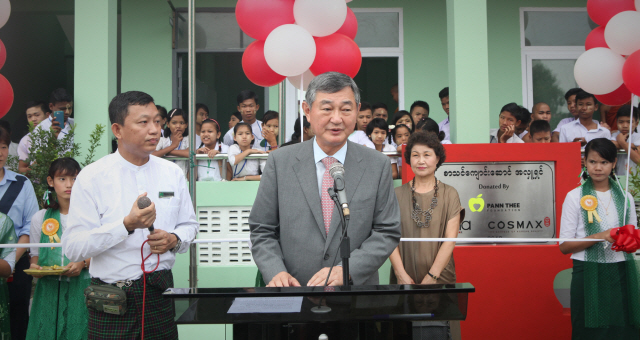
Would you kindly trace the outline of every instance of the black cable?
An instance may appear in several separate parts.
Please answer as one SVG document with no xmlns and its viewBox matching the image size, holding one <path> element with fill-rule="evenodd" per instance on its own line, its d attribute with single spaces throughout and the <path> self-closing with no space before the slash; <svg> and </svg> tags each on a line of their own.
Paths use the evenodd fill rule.
<svg viewBox="0 0 640 340">
<path fill-rule="evenodd" d="M 327 278 L 323 287 L 326 287 L 332 270 L 335 265 L 337 258 L 338 253 L 341 247 L 342 240 L 344 239 L 347 229 L 343 227 L 343 231 L 340 240 L 338 248 L 334 256 L 334 260 L 332 265 L 330 268 Z M 332 188 L 327 189 L 333 191 L 333 195 L 329 194 L 329 195 L 332 199 L 336 205 L 338 209 L 337 209 L 340 215 L 340 222 L 339 226 L 343 224 L 344 218 L 343 212 L 337 197 L 337 193 Z"/>
</svg>

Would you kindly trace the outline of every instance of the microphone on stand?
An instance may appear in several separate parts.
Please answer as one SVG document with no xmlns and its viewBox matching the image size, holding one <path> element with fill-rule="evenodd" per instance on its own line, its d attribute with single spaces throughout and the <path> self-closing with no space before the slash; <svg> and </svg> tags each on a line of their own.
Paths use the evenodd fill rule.
<svg viewBox="0 0 640 340">
<path fill-rule="evenodd" d="M 351 215 L 350 214 L 346 193 L 345 186 L 344 172 L 345 173 L 343 165 L 339 162 L 335 162 L 330 166 L 329 170 L 330 174 L 334 180 L 334 190 L 337 195 L 339 204 L 342 209 L 344 217 Z"/>
<path fill-rule="evenodd" d="M 137 201 L 137 205 L 139 209 L 144 209 L 150 206 L 152 202 L 151 201 L 147 196 L 142 196 L 144 197 L 140 197 Z M 153 233 L 154 229 L 153 223 L 148 229 L 150 233 Z"/>
</svg>

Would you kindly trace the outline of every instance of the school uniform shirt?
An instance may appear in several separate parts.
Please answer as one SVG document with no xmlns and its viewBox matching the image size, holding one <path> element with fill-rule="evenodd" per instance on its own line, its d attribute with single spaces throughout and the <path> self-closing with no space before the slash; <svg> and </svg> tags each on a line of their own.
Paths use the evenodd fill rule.
<svg viewBox="0 0 640 340">
<path fill-rule="evenodd" d="M 16 233 L 18 238 L 24 235 L 29 235 L 32 216 L 39 210 L 37 200 L 33 186 L 29 179 L 26 179 L 21 190 L 10 209 L 7 215 L 12 219 Z M 17 181 L 18 177 L 26 177 L 9 170 L 5 165 L 4 170 L 5 174 L 0 183 L 0 198 L 6 194 L 11 183 Z"/>
<path fill-rule="evenodd" d="M 593 120 L 596 124 L 596 129 L 589 130 L 580 123 L 580 120 L 576 120 L 576 121 L 565 124 L 560 130 L 559 142 L 573 142 L 574 139 L 584 137 L 587 142 L 597 138 L 604 138 L 611 139 L 611 134 L 609 130 L 601 126 L 598 121 Z"/>
<path fill-rule="evenodd" d="M 172 142 L 170 137 L 161 137 L 157 145 L 156 150 L 158 151 L 166 148 L 170 146 Z M 188 161 L 184 160 L 169 160 L 179 166 L 183 171 L 185 177 L 188 176 L 188 172 L 189 170 L 188 165 Z M 189 136 L 184 136 L 182 140 L 178 146 L 175 150 L 184 150 L 189 148 Z"/>
<path fill-rule="evenodd" d="M 499 129 L 491 129 L 490 132 L 490 143 L 499 143 L 498 133 Z M 525 142 L 521 139 L 514 132 L 513 136 L 508 139 L 507 139 L 506 143 L 523 143 Z"/>
<path fill-rule="evenodd" d="M 369 138 L 364 131 L 359 130 L 355 130 L 348 138 L 348 140 L 358 144 L 363 145 L 370 148 L 375 150 L 375 146 L 371 140 Z"/>
<path fill-rule="evenodd" d="M 40 243 L 42 231 L 42 226 L 44 221 L 44 217 L 47 209 L 43 209 L 36 212 L 32 217 L 30 227 L 30 243 Z M 60 227 L 63 233 L 63 238 L 66 230 L 67 225 L 68 215 L 60 214 Z M 39 247 L 31 247 L 30 250 L 30 256 L 39 256 Z"/>
<path fill-rule="evenodd" d="M 19 144 L 11 141 L 9 146 L 8 149 L 8 154 L 9 156 L 13 156 L 18 157 L 18 153 L 17 151 Z"/>
<path fill-rule="evenodd" d="M 520 134 L 519 133 L 518 137 L 523 140 L 525 136 L 530 132 L 526 130 L 524 131 Z"/>
<path fill-rule="evenodd" d="M 222 181 L 222 174 L 218 160 L 206 159 L 208 160 L 197 160 L 197 171 L 198 175 L 197 180 L 200 181 Z M 220 151 L 220 153 L 228 153 L 229 147 L 221 143 L 217 143 L 213 149 Z M 225 165 L 223 162 L 223 166 Z"/>
<path fill-rule="evenodd" d="M 385 144 L 383 147 L 383 152 L 397 152 L 397 148 L 390 144 Z M 398 160 L 397 157 L 389 157 L 391 164 L 398 164 Z M 400 164 L 401 166 L 401 162 L 400 160 Z"/>
<path fill-rule="evenodd" d="M 263 171 L 266 164 L 266 159 L 249 159 L 245 158 L 237 164 L 235 162 L 235 157 L 243 152 L 237 144 L 233 144 L 228 150 L 228 160 L 232 168 L 233 174 L 232 172 L 233 178 L 238 178 L 246 176 L 251 176 L 258 175 Z"/>
<path fill-rule="evenodd" d="M 622 176 L 626 176 L 627 160 L 627 155 L 626 153 L 623 155 L 618 155 L 616 166 L 616 175 Z M 640 133 L 634 132 L 632 136 L 632 144 L 636 146 L 640 146 Z M 617 137 L 621 132 L 617 131 L 612 134 L 610 140 L 615 142 Z M 637 164 L 631 160 L 631 168 L 637 167 Z"/>
<path fill-rule="evenodd" d="M 577 118 L 573 117 L 569 117 L 561 120 L 558 124 L 555 130 L 553 130 L 553 132 L 557 132 L 559 133 L 561 128 L 565 125 L 574 121 L 578 120 Z"/>
<path fill-rule="evenodd" d="M 581 194 L 581 187 L 577 187 L 568 193 L 563 204 L 561 221 L 560 238 L 564 238 L 577 239 L 586 237 L 586 233 L 580 204 Z M 619 227 L 619 223 L 617 209 L 611 197 L 611 190 L 604 192 L 596 192 L 598 203 L 598 209 L 600 217 L 606 225 L 606 228 L 610 228 Z M 637 225 L 637 217 L 634 205 L 633 197 L 627 193 L 628 198 L 628 202 L 630 202 L 629 217 L 627 224 Z M 608 255 L 606 259 L 608 263 L 625 261 L 624 252 L 614 252 L 616 256 L 610 259 Z M 585 261 L 585 250 L 571 254 L 571 259 Z M 598 247 L 611 248 L 611 244 L 607 242 L 599 242 L 592 247 Z M 608 216 L 606 213 L 600 214 L 600 211 L 604 212 L 608 212 Z"/>
<path fill-rule="evenodd" d="M 177 235 L 182 243 L 177 253 L 185 253 L 198 232 L 198 227 L 193 206 L 182 169 L 172 162 L 153 156 L 143 166 L 137 166 L 127 161 L 117 151 L 85 167 L 78 175 L 72 191 L 67 230 L 62 239 L 63 252 L 71 262 L 77 262 L 91 257 L 90 275 L 107 283 L 130 279 L 135 280 L 142 276 L 140 247 L 150 233 L 147 229 L 136 229 L 130 236 L 123 223 L 124 218 L 129 214 L 139 195 L 145 193 L 155 205 L 156 212 L 155 229 L 161 229 Z M 170 251 L 160 255 L 160 262 L 157 270 L 169 270 L 174 266 L 175 254 Z M 154 254 L 145 263 L 147 269 L 155 267 L 158 258 Z M 145 245 L 146 253 L 150 253 L 149 247 Z"/>
<path fill-rule="evenodd" d="M 31 142 L 30 133 L 23 137 L 19 143 L 17 152 L 19 160 L 25 161 L 29 157 Z M 66 123 L 65 121 L 65 126 L 58 135 L 58 140 L 63 139 L 71 130 L 74 124 L 74 119 L 69 117 Z M 52 119 L 53 118 L 49 117 L 38 124 L 34 129 L 35 132 L 38 129 L 50 129 L 52 125 Z"/>
<path fill-rule="evenodd" d="M 439 130 L 445 133 L 445 137 L 444 140 L 450 140 L 450 126 L 449 117 L 446 118 L 446 119 L 439 123 Z"/>
<path fill-rule="evenodd" d="M 198 149 L 202 144 L 201 137 L 197 135 L 196 134 L 195 140 L 195 144 Z"/>
<path fill-rule="evenodd" d="M 260 143 L 264 138 L 262 135 L 262 123 L 260 120 L 256 120 L 252 125 L 251 123 L 252 132 L 254 136 L 254 146 L 258 147 Z M 230 129 L 224 136 L 223 143 L 228 146 L 232 146 L 234 143 L 233 135 L 234 133 L 234 129 Z"/>
</svg>

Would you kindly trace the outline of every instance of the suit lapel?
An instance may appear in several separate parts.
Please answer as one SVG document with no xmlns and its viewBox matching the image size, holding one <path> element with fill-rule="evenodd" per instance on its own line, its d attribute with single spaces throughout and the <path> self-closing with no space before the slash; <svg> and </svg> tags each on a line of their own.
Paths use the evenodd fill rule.
<svg viewBox="0 0 640 340">
<path fill-rule="evenodd" d="M 354 143 L 348 141 L 347 152 L 344 165 L 345 171 L 345 188 L 348 202 L 351 204 L 353 198 L 363 174 L 366 170 L 364 165 L 362 163 L 362 155 L 357 151 Z M 342 231 L 342 226 L 340 222 L 340 216 L 337 208 L 334 208 L 329 232 L 325 246 L 325 254 L 333 238 L 337 234 L 338 239 L 340 238 Z"/>
<path fill-rule="evenodd" d="M 326 232 L 324 226 L 321 201 L 319 194 L 319 190 L 317 182 L 316 167 L 314 160 L 313 146 L 313 142 L 307 142 L 309 143 L 304 143 L 300 153 L 295 156 L 298 160 L 297 165 L 294 165 L 294 170 L 301 188 L 323 237 L 326 239 Z"/>
</svg>

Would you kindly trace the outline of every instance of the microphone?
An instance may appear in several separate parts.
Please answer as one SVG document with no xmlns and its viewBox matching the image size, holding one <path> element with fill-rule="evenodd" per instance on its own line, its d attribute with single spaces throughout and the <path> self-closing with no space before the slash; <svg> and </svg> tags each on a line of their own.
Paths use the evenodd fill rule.
<svg viewBox="0 0 640 340">
<path fill-rule="evenodd" d="M 344 173 L 344 169 L 343 165 L 339 162 L 335 162 L 330 166 L 329 170 L 330 174 L 334 180 L 334 189 L 338 197 L 338 201 L 343 211 L 345 217 L 350 215 L 346 193 L 345 186 Z"/>
<path fill-rule="evenodd" d="M 144 197 L 140 197 L 137 201 L 137 205 L 139 209 L 144 209 L 150 206 L 152 202 L 151 201 L 147 196 L 142 196 Z M 149 233 L 153 233 L 154 229 L 153 223 L 148 229 L 151 232 Z"/>
</svg>

